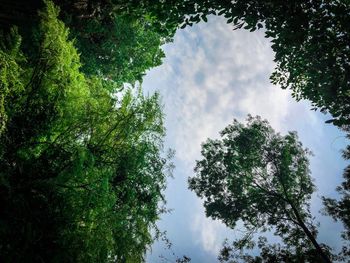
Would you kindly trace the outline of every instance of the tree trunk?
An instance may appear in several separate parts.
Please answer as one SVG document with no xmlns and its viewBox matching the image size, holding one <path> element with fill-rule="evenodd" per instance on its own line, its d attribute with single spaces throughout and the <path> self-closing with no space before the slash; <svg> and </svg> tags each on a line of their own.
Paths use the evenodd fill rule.
<svg viewBox="0 0 350 263">
<path fill-rule="evenodd" d="M 304 232 L 312 243 L 315 248 L 318 252 L 323 261 L 327 263 L 331 263 L 331 261 L 327 255 L 325 253 L 314 237 L 313 235 L 305 224 L 298 211 L 294 206 L 295 205 L 291 204 L 292 209 L 296 217 L 300 227 L 302 228 Z"/>
</svg>

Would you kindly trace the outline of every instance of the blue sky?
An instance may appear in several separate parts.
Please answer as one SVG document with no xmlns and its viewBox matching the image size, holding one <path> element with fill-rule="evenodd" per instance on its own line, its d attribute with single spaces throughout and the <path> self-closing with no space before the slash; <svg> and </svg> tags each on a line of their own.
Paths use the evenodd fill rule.
<svg viewBox="0 0 350 263">
<path fill-rule="evenodd" d="M 219 132 L 235 118 L 242 121 L 246 118 L 247 114 L 259 115 L 268 120 L 275 130 L 284 133 L 290 130 L 297 131 L 300 139 L 315 155 L 311 158 L 311 171 L 318 189 L 312 200 L 312 211 L 317 220 L 321 222 L 319 240 L 335 248 L 340 246 L 340 232 L 342 228 L 339 223 L 335 223 L 328 217 L 321 216 L 319 211 L 322 207 L 320 196 L 336 196 L 334 189 L 342 180 L 341 174 L 347 163 L 341 159 L 340 151 L 346 144 L 345 135 L 331 125 L 323 123 L 330 117 L 310 110 L 311 106 L 307 101 L 297 102 L 290 96 L 290 92 L 270 84 L 269 77 L 274 68 L 273 55 L 270 42 L 264 36 L 263 31 L 251 32 L 243 30 L 232 31 L 232 25 L 227 25 L 223 19 L 212 16 L 206 24 L 202 23 L 177 32 L 173 43 L 164 46 L 166 56 L 163 65 L 148 72 L 144 79 L 143 88 L 146 93 L 158 90 L 162 96 L 166 118 L 165 124 L 167 129 L 166 147 L 176 149 L 174 179 L 170 179 L 166 193 L 169 208 L 174 210 L 169 214 L 164 214 L 158 224 L 161 230 L 166 230 L 168 237 L 173 244 L 173 252 L 179 256 L 186 255 L 192 258 L 192 262 L 216 262 L 217 254 L 225 238 L 233 239 L 240 233 L 227 228 L 220 222 L 206 218 L 202 206 L 202 201 L 187 189 L 187 178 L 193 175 L 193 168 L 196 160 L 200 159 L 200 145 L 208 138 L 217 138 Z M 159 256 L 163 255 L 173 263 L 176 259 L 161 241 L 152 246 L 152 252 L 147 257 L 148 263 L 169 262 L 160 260 Z"/>
</svg>

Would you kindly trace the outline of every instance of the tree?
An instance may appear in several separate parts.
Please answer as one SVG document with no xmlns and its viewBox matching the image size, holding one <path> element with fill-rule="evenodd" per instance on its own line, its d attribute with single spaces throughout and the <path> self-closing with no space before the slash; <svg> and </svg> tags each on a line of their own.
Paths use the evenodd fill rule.
<svg viewBox="0 0 350 263">
<path fill-rule="evenodd" d="M 135 6 L 132 16 L 126 12 L 122 7 L 115 3 L 111 3 L 107 1 L 53 1 L 60 7 L 61 11 L 59 16 L 70 29 L 70 38 L 74 38 L 76 47 L 79 51 L 82 64 L 81 71 L 89 76 L 94 75 L 98 75 L 115 82 L 119 89 L 123 83 L 129 83 L 133 84 L 137 81 L 142 81 L 142 78 L 146 71 L 161 64 L 164 53 L 160 46 L 171 40 L 172 35 L 167 31 L 163 31 L 162 33 L 153 26 L 155 19 L 148 15 L 140 13 Z M 22 35 L 30 36 L 37 31 L 37 25 L 39 21 L 37 14 L 45 1 L 41 0 L 34 0 L 32 5 L 28 6 L 27 2 L 18 2 L 14 3 L 3 0 L 3 9 L 0 16 L 0 26 L 7 28 L 14 24 L 18 26 Z M 33 46 L 33 42 L 25 36 L 23 44 L 27 55 L 35 55 L 36 50 Z M 1 22 L 1 18 L 6 19 Z"/>
<path fill-rule="evenodd" d="M 161 46 L 171 39 L 169 36 L 159 34 L 151 27 L 148 17 L 141 17 L 129 16 L 122 13 L 107 13 L 108 10 L 104 10 L 104 16 L 94 18 L 74 17 L 77 19 L 70 21 L 67 17 L 71 15 L 66 13 L 64 17 L 71 30 L 72 34 L 76 40 L 76 45 L 81 55 L 82 67 L 82 71 L 89 75 L 100 75 L 115 82 L 120 86 L 124 83 L 130 83 L 134 84 L 137 81 L 141 82 L 146 71 L 162 64 L 162 59 L 165 56 Z"/>
<path fill-rule="evenodd" d="M 296 247 L 294 243 L 289 241 L 289 244 L 269 244 L 267 238 L 261 235 L 258 239 L 257 243 L 260 253 L 258 256 L 253 256 L 248 252 L 244 252 L 233 245 L 232 247 L 226 240 L 218 258 L 220 262 L 236 262 L 235 259 L 238 262 L 257 263 L 261 263 L 263 262 L 267 263 L 284 262 L 293 263 L 308 262 L 312 263 L 315 262 L 319 262 L 319 255 L 317 251 L 314 247 L 310 246 L 310 243 L 306 240 L 300 242 Z M 329 256 L 330 254 L 330 248 L 324 245 L 322 247 Z M 296 239 L 294 238 L 290 235 L 291 239 Z"/>
<path fill-rule="evenodd" d="M 9 34 L 4 35 L 4 34 L 0 32 L 0 36 L 2 40 L 0 48 L 0 136 L 6 126 L 7 119 L 7 115 L 5 109 L 6 100 L 9 94 L 10 93 L 15 94 L 19 92 L 23 89 L 23 84 L 20 80 L 20 75 L 22 71 L 19 64 L 25 60 L 23 55 L 20 50 L 21 39 L 18 33 L 16 28 L 12 28 Z"/>
<path fill-rule="evenodd" d="M 209 15 L 220 15 L 225 17 L 228 23 L 233 24 L 235 28 L 242 28 L 253 31 L 264 27 L 266 37 L 271 38 L 272 45 L 275 55 L 276 68 L 271 77 L 272 83 L 281 85 L 282 88 L 290 88 L 294 97 L 298 100 L 305 99 L 310 100 L 315 109 L 319 109 L 323 112 L 328 112 L 334 117 L 329 121 L 340 127 L 349 123 L 350 112 L 349 87 L 348 81 L 350 74 L 349 60 L 350 56 L 349 12 L 350 6 L 347 0 L 331 1 L 322 0 L 310 1 L 301 0 L 290 2 L 276 0 L 264 1 L 251 0 L 247 1 L 239 0 L 235 1 L 211 0 L 194 1 L 190 0 L 139 1 L 134 0 L 96 1 L 87 0 L 85 1 L 56 1 L 63 11 L 64 20 L 74 31 L 77 35 L 77 41 L 82 49 L 82 57 L 88 68 L 96 72 L 95 64 L 101 67 L 100 71 L 112 76 L 121 70 L 112 65 L 107 70 L 103 63 L 109 61 L 104 58 L 114 59 L 118 57 L 117 49 L 123 42 L 123 35 L 118 35 L 118 26 L 123 25 L 120 20 L 128 22 L 134 21 L 142 27 L 136 27 L 135 36 L 140 28 L 144 28 L 147 33 L 152 32 L 149 37 L 152 41 L 157 34 L 162 40 L 171 38 L 178 27 L 182 28 L 202 21 L 206 22 Z M 15 10 L 22 15 L 14 17 L 27 17 L 26 21 L 32 20 L 33 10 L 19 8 L 20 4 L 10 4 L 6 1 L 2 17 L 11 21 Z M 159 41 L 154 41 L 151 49 L 144 52 L 150 52 L 145 58 L 156 57 L 160 54 L 157 46 Z M 136 52 L 142 56 L 129 56 L 135 61 L 142 61 L 143 53 Z M 156 61 L 148 60 L 150 67 L 158 65 Z M 40 5 L 41 0 L 36 0 L 33 9 Z M 131 60 L 123 60 L 123 65 L 128 66 Z M 136 67 L 141 76 L 145 69 Z M 96 53 L 95 45 L 99 48 Z M 131 43 L 125 42 L 126 46 Z"/>
<path fill-rule="evenodd" d="M 203 159 L 197 162 L 195 169 L 196 175 L 189 179 L 189 188 L 194 191 L 199 197 L 203 198 L 207 216 L 212 218 L 222 220 L 229 228 L 234 228 L 239 219 L 250 233 L 235 245 L 241 248 L 250 240 L 253 233 L 258 230 L 264 231 L 274 229 L 276 234 L 280 236 L 286 242 L 292 242 L 296 246 L 306 238 L 314 247 L 321 259 L 325 262 L 331 261 L 316 240 L 316 229 L 311 223 L 311 215 L 309 209 L 309 201 L 314 190 L 314 186 L 310 174 L 308 156 L 310 152 L 302 147 L 295 132 L 291 132 L 284 136 L 275 133 L 268 123 L 259 117 L 248 116 L 246 127 L 236 120 L 221 132 L 221 139 L 213 140 L 209 139 L 202 146 Z"/>
<path fill-rule="evenodd" d="M 157 18 L 160 24 L 172 26 L 176 25 L 181 28 L 203 21 L 207 22 L 209 15 L 220 15 L 225 17 L 228 23 L 233 25 L 235 29 L 242 28 L 252 31 L 264 28 L 266 37 L 271 39 L 273 49 L 275 53 L 275 61 L 277 65 L 271 76 L 272 83 L 280 85 L 283 89 L 290 88 L 294 97 L 298 100 L 305 99 L 310 100 L 315 109 L 319 109 L 323 112 L 329 112 L 334 118 L 329 121 L 340 127 L 349 124 L 350 113 L 349 84 L 350 68 L 348 62 L 350 58 L 350 49 L 348 45 L 350 41 L 350 23 L 349 16 L 350 6 L 347 0 L 333 1 L 322 0 L 310 1 L 299 0 L 290 2 L 275 0 L 266 1 L 246 0 L 229 1 L 215 0 L 194 1 L 190 0 L 140 1 L 130 0 L 128 1 L 118 1 L 118 4 L 124 6 L 125 10 L 133 10 L 141 5 L 144 14 L 148 13 Z"/>
<path fill-rule="evenodd" d="M 147 248 L 153 241 L 152 231 L 159 216 L 164 210 L 163 192 L 168 174 L 169 158 L 163 154 L 163 138 L 165 133 L 159 95 L 143 96 L 141 88 L 117 93 L 110 86 L 110 82 L 98 77 L 88 77 L 80 71 L 81 65 L 74 42 L 69 40 L 69 31 L 58 18 L 58 10 L 49 0 L 40 15 L 41 21 L 34 37 L 33 49 L 38 49 L 28 58 L 22 50 L 21 39 L 15 29 L 1 41 L 0 50 L 0 74 L 1 100 L 0 115 L 2 119 L 0 138 L 0 234 L 0 262 L 25 262 L 29 260 L 36 262 L 142 262 Z"/>
</svg>

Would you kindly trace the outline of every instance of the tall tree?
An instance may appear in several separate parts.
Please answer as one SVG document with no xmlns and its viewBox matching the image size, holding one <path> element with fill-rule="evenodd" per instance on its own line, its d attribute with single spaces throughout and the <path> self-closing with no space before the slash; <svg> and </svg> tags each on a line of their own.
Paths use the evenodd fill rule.
<svg viewBox="0 0 350 263">
<path fill-rule="evenodd" d="M 69 31 L 58 18 L 58 9 L 50 2 L 46 2 L 46 9 L 40 14 L 41 22 L 35 35 L 37 51 L 33 57 L 26 57 L 21 50 L 21 39 L 15 30 L 0 47 L 1 62 L 0 67 L 1 106 L 0 163 L 0 262 L 7 262 L 108 262 L 142 262 L 147 248 L 153 241 L 152 231 L 159 216 L 164 210 L 162 203 L 168 167 L 167 157 L 162 152 L 162 142 L 164 134 L 163 117 L 158 94 L 144 96 L 141 90 L 128 90 L 122 93 L 116 93 L 109 86 L 109 81 L 95 77 L 89 78 L 80 71 L 81 63 L 73 42 L 68 39 Z"/>
<path fill-rule="evenodd" d="M 284 136 L 275 133 L 268 123 L 259 117 L 254 118 L 249 115 L 246 126 L 236 120 L 221 132 L 221 139 L 213 140 L 209 139 L 202 146 L 203 159 L 197 162 L 195 169 L 196 175 L 189 179 L 189 188 L 194 191 L 199 197 L 203 198 L 207 216 L 221 220 L 229 227 L 234 228 L 238 220 L 242 220 L 246 229 L 251 233 L 260 230 L 264 231 L 273 228 L 277 234 L 286 242 L 293 242 L 296 246 L 306 238 L 315 248 L 320 258 L 326 263 L 331 261 L 316 239 L 316 229 L 311 223 L 311 215 L 309 209 L 309 201 L 314 190 L 314 186 L 310 174 L 308 156 L 310 152 L 302 147 L 295 132 L 291 132 Z M 243 246 L 244 242 L 238 242 L 237 246 Z M 250 235 L 241 241 L 250 240 Z M 298 237 L 290 240 L 291 236 Z M 300 238 L 302 233 L 304 238 Z"/>
</svg>

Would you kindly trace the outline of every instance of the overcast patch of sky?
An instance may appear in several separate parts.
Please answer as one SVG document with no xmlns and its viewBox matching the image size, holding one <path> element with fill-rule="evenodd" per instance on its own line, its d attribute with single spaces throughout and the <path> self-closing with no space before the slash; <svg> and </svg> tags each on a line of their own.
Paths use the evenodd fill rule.
<svg viewBox="0 0 350 263">
<path fill-rule="evenodd" d="M 162 230 L 167 230 L 168 236 L 173 244 L 173 250 L 178 256 L 186 255 L 192 258 L 192 262 L 215 262 L 219 248 L 226 237 L 233 238 L 236 234 L 219 222 L 206 218 L 202 205 L 202 201 L 187 189 L 187 178 L 192 175 L 196 159 L 200 159 L 200 145 L 208 138 L 218 137 L 218 132 L 231 122 L 233 118 L 244 120 L 248 113 L 266 118 L 275 130 L 284 133 L 290 130 L 297 130 L 302 143 L 316 154 L 311 159 L 311 170 L 319 191 L 312 199 L 312 210 L 317 219 L 321 221 L 320 239 L 332 246 L 339 246 L 339 238 L 340 224 L 335 224 L 331 219 L 319 215 L 321 204 L 319 195 L 334 195 L 334 189 L 341 181 L 341 173 L 346 164 L 341 158 L 339 150 L 345 146 L 344 135 L 335 128 L 323 122 L 330 117 L 310 110 L 311 106 L 307 101 L 297 102 L 290 96 L 290 92 L 269 84 L 269 77 L 274 67 L 273 56 L 269 41 L 265 39 L 262 31 L 252 33 L 242 30 L 232 31 L 232 26 L 227 25 L 222 18 L 210 17 L 208 24 L 200 24 L 177 32 L 174 41 L 164 47 L 166 55 L 163 65 L 150 71 L 144 79 L 143 87 L 146 92 L 160 91 L 163 99 L 167 131 L 166 146 L 176 150 L 174 179 L 170 179 L 166 196 L 169 208 L 174 208 L 172 213 L 164 215 L 158 224 Z M 174 258 L 169 251 L 164 250 L 164 244 L 156 243 L 152 249 L 152 254 L 148 255 L 148 262 L 162 262 L 158 257 L 161 253 L 174 262 Z"/>
</svg>

